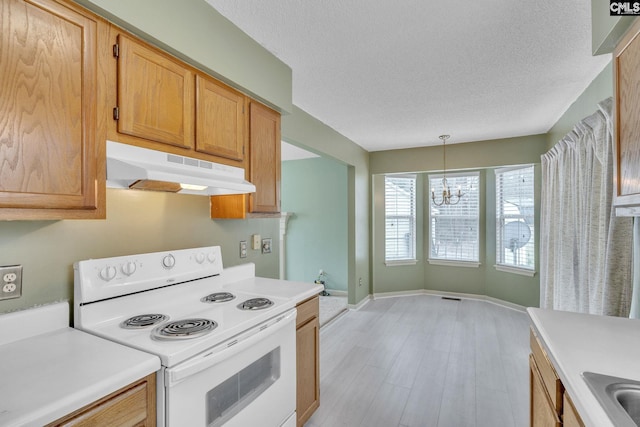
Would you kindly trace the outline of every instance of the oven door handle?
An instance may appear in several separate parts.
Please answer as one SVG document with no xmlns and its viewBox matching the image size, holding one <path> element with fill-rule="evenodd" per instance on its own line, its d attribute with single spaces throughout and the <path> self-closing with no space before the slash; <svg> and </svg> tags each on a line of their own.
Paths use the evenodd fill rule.
<svg viewBox="0 0 640 427">
<path fill-rule="evenodd" d="M 214 347 L 200 355 L 173 368 L 169 368 L 165 370 L 165 383 L 170 386 L 182 381 L 188 377 L 219 363 L 237 354 L 261 340 L 277 332 L 295 320 L 296 316 L 296 309 L 292 309 L 247 331 L 224 342 Z"/>
</svg>

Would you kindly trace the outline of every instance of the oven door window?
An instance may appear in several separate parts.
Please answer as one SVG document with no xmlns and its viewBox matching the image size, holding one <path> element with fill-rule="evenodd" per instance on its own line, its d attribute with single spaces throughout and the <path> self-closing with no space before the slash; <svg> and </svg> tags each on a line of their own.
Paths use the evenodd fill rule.
<svg viewBox="0 0 640 427">
<path fill-rule="evenodd" d="M 280 378 L 280 347 L 278 347 L 230 377 L 220 384 L 206 393 L 206 418 L 208 427 L 220 427 L 252 402 Z"/>
</svg>

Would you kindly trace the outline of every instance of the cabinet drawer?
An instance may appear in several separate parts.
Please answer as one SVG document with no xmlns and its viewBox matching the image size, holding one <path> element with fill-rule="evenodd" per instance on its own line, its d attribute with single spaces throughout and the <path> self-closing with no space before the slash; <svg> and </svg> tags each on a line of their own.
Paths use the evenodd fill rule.
<svg viewBox="0 0 640 427">
<path fill-rule="evenodd" d="M 559 416 L 554 407 L 554 405 L 551 401 L 545 387 L 541 373 L 532 354 L 529 358 L 530 370 L 530 385 L 531 389 L 530 398 L 530 423 L 531 427 L 561 427 L 562 425 Z"/>
<path fill-rule="evenodd" d="M 540 373 L 541 378 L 549 397 L 558 415 L 562 413 L 563 396 L 564 388 L 553 367 L 546 353 L 532 329 L 530 331 L 530 344 L 533 357 Z"/>
<path fill-rule="evenodd" d="M 61 419 L 46 427 L 73 427 L 106 426 L 131 427 L 150 427 L 156 424 L 155 403 L 155 374 L 151 374 L 146 378 L 120 390 Z"/>
<path fill-rule="evenodd" d="M 298 327 L 306 323 L 315 317 L 318 317 L 319 311 L 319 296 L 315 296 L 297 305 L 297 320 L 296 322 Z"/>
</svg>

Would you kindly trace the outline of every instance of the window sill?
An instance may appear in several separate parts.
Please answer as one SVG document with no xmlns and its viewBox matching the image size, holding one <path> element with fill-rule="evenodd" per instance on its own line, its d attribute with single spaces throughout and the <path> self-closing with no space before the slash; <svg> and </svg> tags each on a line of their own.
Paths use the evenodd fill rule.
<svg viewBox="0 0 640 427">
<path fill-rule="evenodd" d="M 470 261 L 455 261 L 435 259 L 428 259 L 429 264 L 445 266 L 457 267 L 478 268 L 482 263 Z"/>
<path fill-rule="evenodd" d="M 385 266 L 393 267 L 394 266 L 413 265 L 417 264 L 417 260 L 413 259 L 415 260 L 399 260 L 389 261 L 385 261 Z"/>
<path fill-rule="evenodd" d="M 522 268 L 513 267 L 504 265 L 494 265 L 495 269 L 498 271 L 506 272 L 521 275 L 530 277 L 534 277 L 536 275 L 536 271 L 534 270 Z"/>
</svg>

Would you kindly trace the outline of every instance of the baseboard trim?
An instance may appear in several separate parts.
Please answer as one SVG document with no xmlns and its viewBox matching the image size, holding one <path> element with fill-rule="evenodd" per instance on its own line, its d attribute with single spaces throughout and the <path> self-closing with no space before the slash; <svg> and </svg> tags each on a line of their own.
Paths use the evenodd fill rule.
<svg viewBox="0 0 640 427">
<path fill-rule="evenodd" d="M 398 291 L 392 292 L 374 293 L 371 299 L 378 299 L 398 297 L 422 295 L 427 295 L 445 297 L 450 297 L 463 299 L 484 301 L 490 303 L 521 312 L 526 312 L 526 307 L 513 303 L 489 296 L 474 294 L 460 293 L 443 291 L 427 290 L 421 289 L 423 290 Z"/>
<path fill-rule="evenodd" d="M 359 310 L 363 307 L 373 299 L 372 295 L 369 294 L 359 302 L 356 304 L 348 304 L 348 308 L 351 310 L 355 310 L 355 311 Z"/>
</svg>

